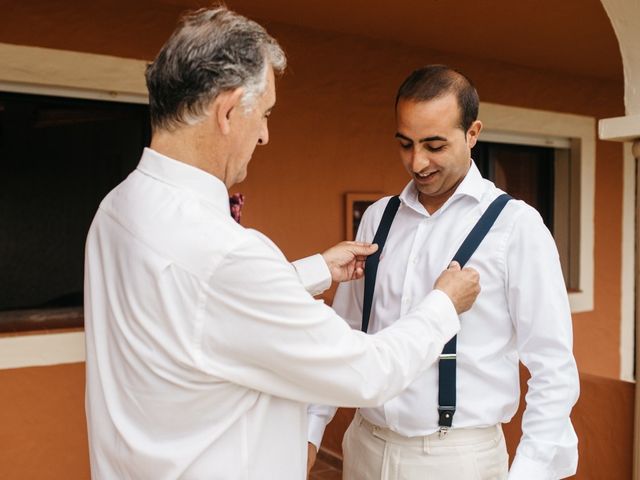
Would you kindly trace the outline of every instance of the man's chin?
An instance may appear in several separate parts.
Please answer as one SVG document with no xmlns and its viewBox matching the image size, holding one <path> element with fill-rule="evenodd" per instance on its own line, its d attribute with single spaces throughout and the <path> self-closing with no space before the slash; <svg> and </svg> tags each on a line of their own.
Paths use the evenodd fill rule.
<svg viewBox="0 0 640 480">
<path fill-rule="evenodd" d="M 418 190 L 421 195 L 427 197 L 437 196 L 439 193 L 439 189 L 437 188 L 433 188 L 425 186 L 418 186 L 417 190 Z"/>
<path fill-rule="evenodd" d="M 247 172 L 246 170 L 242 172 L 235 178 L 234 185 L 240 184 L 242 182 L 247 178 Z"/>
</svg>

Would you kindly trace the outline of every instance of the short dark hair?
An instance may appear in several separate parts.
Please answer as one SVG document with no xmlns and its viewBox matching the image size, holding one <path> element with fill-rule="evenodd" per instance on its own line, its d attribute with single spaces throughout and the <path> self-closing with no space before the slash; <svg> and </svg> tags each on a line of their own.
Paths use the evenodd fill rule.
<svg viewBox="0 0 640 480">
<path fill-rule="evenodd" d="M 395 104 L 396 108 L 400 99 L 422 102 L 427 101 L 452 93 L 456 95 L 460 111 L 460 128 L 466 132 L 477 118 L 479 106 L 479 98 L 476 90 L 471 81 L 460 72 L 445 65 L 429 65 L 412 72 L 404 81 L 397 92 Z"/>
<path fill-rule="evenodd" d="M 262 26 L 222 6 L 217 6 L 187 13 L 182 17 L 177 28 L 146 71 L 146 81 L 149 93 L 149 105 L 152 127 L 172 130 L 182 124 L 195 124 L 204 117 L 208 104 L 222 92 L 239 87 L 245 87 L 242 103 L 250 111 L 257 97 L 266 89 L 267 66 L 271 65 L 276 73 L 281 73 L 286 67 L 286 57 L 276 40 L 271 37 Z"/>
</svg>

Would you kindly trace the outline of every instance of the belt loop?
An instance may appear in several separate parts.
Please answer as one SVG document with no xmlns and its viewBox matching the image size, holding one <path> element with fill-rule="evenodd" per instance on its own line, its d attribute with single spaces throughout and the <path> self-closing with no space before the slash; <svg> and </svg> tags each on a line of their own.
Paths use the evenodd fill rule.
<svg viewBox="0 0 640 480">
<path fill-rule="evenodd" d="M 431 452 L 430 445 L 431 447 L 430 440 L 430 436 L 426 435 L 422 437 L 423 443 L 423 453 L 426 454 L 430 454 Z"/>
<path fill-rule="evenodd" d="M 356 412 L 355 418 L 358 426 L 361 426 L 363 422 L 364 419 L 359 410 L 359 408 Z"/>
</svg>

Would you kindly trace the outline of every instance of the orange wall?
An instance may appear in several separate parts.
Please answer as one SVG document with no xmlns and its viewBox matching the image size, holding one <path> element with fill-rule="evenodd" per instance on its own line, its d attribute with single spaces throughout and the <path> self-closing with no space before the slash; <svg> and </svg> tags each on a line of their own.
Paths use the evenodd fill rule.
<svg viewBox="0 0 640 480">
<path fill-rule="evenodd" d="M 290 69 L 278 86 L 278 105 L 271 119 L 271 145 L 258 149 L 251 164 L 249 179 L 235 189 L 247 195 L 243 224 L 260 229 L 273 238 L 290 258 L 311 254 L 341 240 L 344 234 L 344 192 L 398 193 L 407 180 L 394 148 L 393 100 L 396 87 L 411 69 L 432 62 L 448 63 L 463 70 L 475 81 L 483 101 L 607 118 L 624 114 L 622 83 L 539 71 L 460 55 L 448 55 L 390 43 L 271 24 L 270 31 L 281 41 L 289 55 Z M 88 478 L 83 407 L 83 365 L 63 366 L 0 371 L 0 478 Z M 32 45 L 150 59 L 173 28 L 179 8 L 162 3 L 128 2 L 125 15 L 121 5 L 75 0 L 35 0 L 4 5 L 0 23 L 0 42 Z M 611 377 L 619 376 L 619 347 L 622 148 L 619 144 L 596 142 L 595 243 L 595 311 L 574 316 L 576 354 L 581 372 Z M 579 414 L 585 421 L 583 444 L 604 438 L 618 449 L 605 451 L 609 460 L 629 466 L 630 435 L 600 437 L 605 400 L 590 400 L 596 393 L 606 399 L 607 392 L 584 387 Z M 624 410 L 629 418 L 631 384 L 619 383 L 625 392 Z M 613 418 L 620 419 L 617 407 Z"/>
<path fill-rule="evenodd" d="M 344 233 L 343 193 L 353 191 L 397 193 L 409 179 L 398 161 L 394 138 L 393 100 L 396 88 L 407 73 L 417 66 L 429 63 L 445 62 L 461 69 L 476 82 L 482 101 L 592 116 L 598 118 L 623 115 L 622 85 L 596 80 L 538 72 L 519 67 L 430 52 L 347 37 L 278 26 L 273 31 L 287 48 L 292 69 L 280 82 L 278 105 L 272 117 L 271 144 L 255 153 L 248 179 L 235 189 L 247 194 L 244 224 L 256 227 L 271 236 L 291 258 L 308 254 L 341 240 Z M 619 144 L 598 141 L 596 146 L 595 239 L 595 312 L 574 315 L 575 351 L 581 371 L 618 378 L 620 369 L 619 356 L 620 282 L 622 149 Z"/>
<path fill-rule="evenodd" d="M 84 363 L 48 367 L 39 367 L 8 370 L 0 370 L 0 466 L 0 478 L 10 480 L 36 479 L 41 480 L 81 480 L 89 478 L 89 470 L 84 408 Z M 630 383 L 588 375 L 581 375 L 582 395 L 572 414 L 572 419 L 580 440 L 579 447 L 580 460 L 577 480 L 625 479 L 631 477 L 633 428 L 634 385 Z M 339 455 L 342 435 L 352 415 L 352 411 L 341 409 L 326 431 L 323 446 Z M 522 408 L 511 423 L 504 427 L 511 459 L 521 434 L 519 424 Z M 522 386 L 526 385 L 526 377 L 523 371 Z"/>
<path fill-rule="evenodd" d="M 482 101 L 607 118 L 624 114 L 622 82 L 547 72 L 465 56 L 440 53 L 383 41 L 276 24 L 267 26 L 288 52 L 290 69 L 278 86 L 278 104 L 271 120 L 271 144 L 257 150 L 246 181 L 234 189 L 247 195 L 243 223 L 259 229 L 271 236 L 291 259 L 320 250 L 344 239 L 344 192 L 378 192 L 389 194 L 400 191 L 407 180 L 394 147 L 393 99 L 397 86 L 413 68 L 429 63 L 447 63 L 464 71 L 476 82 Z M 147 59 L 152 58 L 174 26 L 180 7 L 150 1 L 126 2 L 126 15 L 118 2 L 82 2 L 78 0 L 37 0 L 13 3 L 0 17 L 0 41 Z M 622 145 L 598 141 L 596 145 L 595 252 L 595 311 L 574 316 L 576 354 L 581 371 L 611 377 L 619 377 L 620 311 Z"/>
<path fill-rule="evenodd" d="M 80 480 L 89 478 L 88 450 L 84 406 L 84 363 L 57 366 L 0 370 L 0 478 L 8 480 Z"/>
</svg>

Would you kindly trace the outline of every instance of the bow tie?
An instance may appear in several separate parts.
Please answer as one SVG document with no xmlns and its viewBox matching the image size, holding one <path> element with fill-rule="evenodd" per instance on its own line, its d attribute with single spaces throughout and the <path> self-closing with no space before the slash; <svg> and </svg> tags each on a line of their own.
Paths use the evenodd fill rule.
<svg viewBox="0 0 640 480">
<path fill-rule="evenodd" d="M 236 222 L 240 223 L 242 206 L 244 205 L 244 195 L 240 193 L 236 193 L 229 197 L 230 209 L 231 216 L 233 217 Z"/>
</svg>

